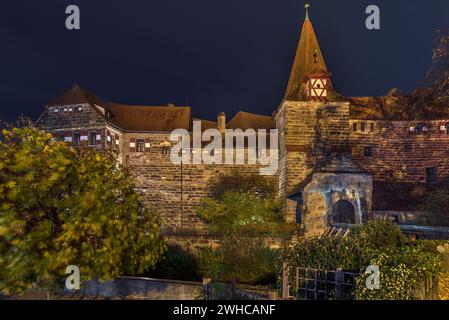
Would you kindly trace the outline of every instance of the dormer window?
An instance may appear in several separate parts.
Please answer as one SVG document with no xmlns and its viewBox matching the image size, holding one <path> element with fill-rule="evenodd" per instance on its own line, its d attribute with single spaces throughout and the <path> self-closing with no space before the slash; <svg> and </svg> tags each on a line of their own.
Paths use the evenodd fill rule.
<svg viewBox="0 0 449 320">
<path fill-rule="evenodd" d="M 316 48 L 313 55 L 314 57 L 314 63 L 318 63 L 318 51 Z"/>
</svg>

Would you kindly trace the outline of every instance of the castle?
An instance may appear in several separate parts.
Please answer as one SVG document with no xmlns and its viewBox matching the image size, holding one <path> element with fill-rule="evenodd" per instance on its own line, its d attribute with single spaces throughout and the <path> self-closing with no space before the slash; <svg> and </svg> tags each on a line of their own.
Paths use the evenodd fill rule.
<svg viewBox="0 0 449 320">
<path fill-rule="evenodd" d="M 271 116 L 239 112 L 229 121 L 224 113 L 219 114 L 216 121 L 201 120 L 202 130 L 217 128 L 222 132 L 226 129 L 277 129 L 279 133 L 278 143 L 279 165 L 278 173 L 270 177 L 279 187 L 279 197 L 282 201 L 285 221 L 301 223 L 309 234 L 320 234 L 329 224 L 342 223 L 359 224 L 376 215 L 386 215 L 400 222 L 407 221 L 412 197 L 449 176 L 449 119 L 417 120 L 385 119 L 376 106 L 379 99 L 393 107 L 399 98 L 394 96 L 345 98 L 335 90 L 307 10 L 297 50 L 284 99 Z M 115 152 L 120 163 L 130 169 L 146 204 L 159 214 L 165 234 L 192 235 L 207 234 L 207 226 L 198 218 L 196 211 L 203 199 L 209 195 L 209 182 L 220 174 L 236 171 L 259 174 L 259 164 L 238 164 L 228 165 L 172 163 L 170 159 L 170 133 L 176 129 L 192 130 L 193 116 L 189 106 L 132 106 L 104 101 L 75 84 L 71 89 L 47 104 L 37 123 L 56 138 L 76 146 L 83 144 L 99 150 L 111 149 Z"/>
</svg>

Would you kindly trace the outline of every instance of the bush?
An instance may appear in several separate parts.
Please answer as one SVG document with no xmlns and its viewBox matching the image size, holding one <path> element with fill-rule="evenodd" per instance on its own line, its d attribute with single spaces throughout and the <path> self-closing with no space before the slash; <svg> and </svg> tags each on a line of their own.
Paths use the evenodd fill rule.
<svg viewBox="0 0 449 320">
<path fill-rule="evenodd" d="M 227 192 L 244 193 L 248 193 L 259 198 L 275 198 L 277 190 L 276 185 L 266 178 L 266 177 L 254 174 L 243 174 L 236 171 L 234 171 L 227 175 L 220 175 L 214 182 L 211 187 L 213 199 L 219 199 Z"/>
<path fill-rule="evenodd" d="M 423 212 L 418 221 L 424 225 L 449 227 L 449 190 L 445 189 L 441 189 L 428 194 L 418 205 L 416 210 Z"/>
<path fill-rule="evenodd" d="M 311 238 L 302 238 L 298 240 L 292 248 L 287 251 L 286 258 L 290 266 L 309 268 L 332 270 L 339 268 L 349 271 L 360 271 L 364 264 L 363 257 L 363 249 L 358 242 L 349 237 L 322 236 Z"/>
<path fill-rule="evenodd" d="M 219 248 L 215 250 L 209 248 L 203 249 L 199 256 L 199 266 L 202 276 L 224 281 L 236 281 L 240 283 L 251 284 L 261 284 L 259 285 L 274 284 L 276 281 L 276 261 L 278 257 L 278 251 L 271 249 L 264 244 L 263 240 L 233 235 L 226 235 L 220 242 Z"/>
<path fill-rule="evenodd" d="M 372 220 L 360 227 L 357 237 L 360 242 L 366 247 L 373 249 L 377 249 L 387 247 L 399 247 L 404 245 L 407 241 L 407 239 L 396 224 L 389 220 Z"/>
<path fill-rule="evenodd" d="M 204 200 L 203 205 L 198 211 L 199 217 L 209 223 L 209 231 L 216 234 L 224 234 L 238 231 L 239 228 L 251 225 L 261 225 L 269 223 L 276 223 L 278 224 L 282 222 L 282 218 L 279 201 L 271 199 L 262 199 L 249 193 L 243 193 L 232 191 L 227 191 L 217 200 L 210 198 Z"/>
<path fill-rule="evenodd" d="M 220 277 L 221 269 L 221 260 L 220 252 L 209 247 L 201 248 L 199 253 L 197 259 L 199 270 L 200 275 L 205 278 L 217 279 Z"/>
<path fill-rule="evenodd" d="M 327 270 L 335 270 L 341 267 L 344 271 L 362 273 L 356 280 L 356 289 L 353 296 L 358 299 L 413 299 L 413 295 L 417 285 L 426 276 L 435 276 L 440 272 L 442 264 L 442 255 L 437 252 L 437 246 L 443 243 L 439 241 L 423 241 L 409 242 L 400 232 L 399 227 L 389 221 L 383 220 L 369 221 L 357 231 L 346 237 L 325 236 L 313 238 L 301 239 L 291 248 L 286 251 L 284 257 L 290 268 L 300 267 Z M 370 264 L 379 266 L 381 274 L 381 290 L 368 290 L 365 284 L 368 274 L 363 273 Z"/>
<path fill-rule="evenodd" d="M 156 265 L 154 269 L 146 273 L 145 276 L 162 279 L 164 279 L 194 281 L 200 281 L 201 279 L 200 273 L 195 256 L 178 246 L 168 246 L 167 250 L 161 260 Z"/>
<path fill-rule="evenodd" d="M 380 272 L 380 290 L 370 290 L 366 288 L 365 282 L 368 275 L 363 273 L 357 280 L 357 284 L 355 292 L 355 298 L 361 300 L 409 300 L 414 299 L 415 290 L 421 281 L 426 277 L 436 276 L 441 269 L 441 256 L 435 253 L 428 252 L 419 244 L 415 245 L 407 245 L 395 249 L 391 248 L 381 251 L 377 251 L 370 260 L 370 264 L 379 266 Z"/>
</svg>

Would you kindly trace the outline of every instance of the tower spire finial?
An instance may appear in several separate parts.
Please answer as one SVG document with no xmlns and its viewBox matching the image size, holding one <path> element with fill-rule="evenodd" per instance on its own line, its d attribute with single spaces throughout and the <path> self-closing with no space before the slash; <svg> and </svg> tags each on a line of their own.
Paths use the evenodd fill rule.
<svg viewBox="0 0 449 320">
<path fill-rule="evenodd" d="M 308 21 L 309 19 L 309 11 L 310 5 L 308 1 L 305 5 L 306 13 L 306 15 L 305 20 Z"/>
</svg>

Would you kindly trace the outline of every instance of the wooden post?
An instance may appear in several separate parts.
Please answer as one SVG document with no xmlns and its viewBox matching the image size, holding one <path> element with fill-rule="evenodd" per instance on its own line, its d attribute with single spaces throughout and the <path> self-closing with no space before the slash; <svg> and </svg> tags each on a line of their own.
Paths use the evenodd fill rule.
<svg viewBox="0 0 449 320">
<path fill-rule="evenodd" d="M 337 268 L 337 270 L 335 274 L 335 285 L 336 299 L 341 299 L 343 295 L 343 273 L 342 268 Z"/>
<path fill-rule="evenodd" d="M 206 295 L 206 299 L 208 300 L 211 299 L 211 285 L 210 287 L 211 282 L 211 278 L 203 278 L 203 288 Z"/>
<path fill-rule="evenodd" d="M 295 283 L 296 295 L 298 298 L 299 284 L 299 267 L 296 267 L 296 276 Z"/>
<path fill-rule="evenodd" d="M 290 296 L 288 270 L 288 266 L 286 262 L 284 262 L 283 265 L 282 285 L 282 299 L 288 299 Z"/>
</svg>

